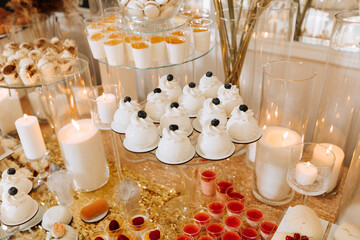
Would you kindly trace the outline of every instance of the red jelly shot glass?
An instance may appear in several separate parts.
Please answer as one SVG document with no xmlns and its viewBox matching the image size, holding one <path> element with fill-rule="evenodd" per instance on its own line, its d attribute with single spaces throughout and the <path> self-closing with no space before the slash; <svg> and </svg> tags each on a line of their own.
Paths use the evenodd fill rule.
<svg viewBox="0 0 360 240">
<path fill-rule="evenodd" d="M 229 188 L 233 186 L 234 182 L 233 177 L 228 175 L 224 175 L 222 176 L 218 176 L 216 179 L 216 194 L 219 200 L 226 203 L 227 197 L 226 193 Z"/>
<path fill-rule="evenodd" d="M 244 195 L 240 193 L 235 191 L 233 187 L 230 187 L 226 192 L 227 198 L 230 199 L 236 199 L 240 201 L 244 204 L 245 202 L 245 195 Z"/>
<path fill-rule="evenodd" d="M 225 206 L 222 202 L 216 201 L 212 202 L 208 205 L 208 211 L 211 216 L 212 217 L 216 219 L 222 219 L 223 215 L 224 217 L 225 210 Z"/>
<path fill-rule="evenodd" d="M 260 224 L 260 231 L 261 239 L 266 240 L 270 240 L 276 231 L 278 227 L 277 223 L 278 221 L 278 219 L 273 217 L 266 217 L 264 218 L 263 218 Z"/>
<path fill-rule="evenodd" d="M 215 182 L 216 176 L 216 172 L 215 172 L 211 170 L 204 170 L 201 172 L 200 179 L 201 191 L 204 195 L 208 196 L 212 196 L 215 195 L 216 191 L 216 186 Z"/>
<path fill-rule="evenodd" d="M 200 208 L 196 209 L 193 215 L 194 220 L 200 227 L 201 225 L 201 229 L 205 229 L 206 226 L 209 222 L 211 217 L 206 208 Z"/>
<path fill-rule="evenodd" d="M 263 213 L 261 209 L 259 207 L 255 206 L 250 206 L 246 208 L 246 210 L 245 214 L 248 225 L 253 228 L 256 229 L 258 228 L 261 222 L 263 217 Z"/>
<path fill-rule="evenodd" d="M 242 228 L 241 234 L 242 240 L 257 240 L 259 236 L 260 235 L 258 231 L 251 227 L 248 226 L 243 229 Z"/>
<path fill-rule="evenodd" d="M 183 236 L 179 236 L 175 239 L 178 240 L 194 240 L 192 238 L 186 235 L 181 235 Z"/>
<path fill-rule="evenodd" d="M 242 223 L 241 218 L 239 216 L 235 216 L 236 215 L 232 216 L 227 216 L 224 221 L 225 229 L 225 231 L 232 232 L 236 232 L 240 230 Z"/>
<path fill-rule="evenodd" d="M 198 240 L 213 240 L 215 239 L 207 235 L 205 235 L 200 237 L 199 236 Z"/>
<path fill-rule="evenodd" d="M 222 234 L 224 230 L 224 226 L 221 220 L 215 219 L 214 219 L 209 222 L 210 223 L 206 226 L 206 230 L 208 235 L 216 240 L 222 239 L 221 238 Z"/>
<path fill-rule="evenodd" d="M 244 205 L 240 200 L 234 199 L 229 199 L 226 203 L 227 214 L 230 216 L 235 215 L 240 216 L 244 209 Z"/>
<path fill-rule="evenodd" d="M 184 234 L 194 239 L 196 239 L 200 233 L 201 228 L 198 224 L 193 221 L 188 221 L 184 223 L 183 222 L 182 229 Z"/>
<path fill-rule="evenodd" d="M 230 231 L 230 232 L 223 233 L 222 238 L 222 240 L 241 240 L 241 239 L 240 235 L 236 232 L 234 232 Z"/>
</svg>

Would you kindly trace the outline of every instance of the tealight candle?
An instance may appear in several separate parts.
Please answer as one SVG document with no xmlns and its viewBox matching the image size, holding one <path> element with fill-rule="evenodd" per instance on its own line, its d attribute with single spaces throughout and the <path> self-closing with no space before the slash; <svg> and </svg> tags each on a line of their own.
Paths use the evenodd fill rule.
<svg viewBox="0 0 360 240">
<path fill-rule="evenodd" d="M 24 116 L 20 118 L 15 121 L 15 125 L 21 142 L 23 147 L 26 158 L 30 160 L 38 160 L 45 156 L 46 148 L 37 117 L 24 114 Z"/>
<path fill-rule="evenodd" d="M 101 122 L 107 124 L 112 122 L 113 121 L 113 117 L 117 107 L 116 104 L 116 96 L 110 93 L 103 93 L 102 95 L 96 98 L 96 101 L 98 109 L 99 115 Z"/>
<path fill-rule="evenodd" d="M 301 162 L 296 165 L 295 174 L 297 182 L 302 185 L 310 185 L 314 183 L 317 177 L 318 173 L 318 169 L 314 165 L 309 162 Z"/>
</svg>

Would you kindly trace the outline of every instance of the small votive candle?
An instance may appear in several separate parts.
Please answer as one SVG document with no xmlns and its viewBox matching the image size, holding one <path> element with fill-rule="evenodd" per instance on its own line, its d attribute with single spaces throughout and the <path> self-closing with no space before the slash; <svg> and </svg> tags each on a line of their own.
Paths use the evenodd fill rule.
<svg viewBox="0 0 360 240">
<path fill-rule="evenodd" d="M 318 169 L 314 165 L 309 162 L 301 162 L 296 164 L 295 175 L 296 173 L 296 180 L 299 184 L 304 185 L 310 185 L 314 183 L 317 177 L 318 173 Z"/>
<path fill-rule="evenodd" d="M 201 189 L 202 193 L 207 196 L 213 196 L 216 192 L 216 183 L 215 185 L 216 174 L 214 171 L 208 170 L 204 170 L 206 171 L 201 172 L 201 177 L 200 181 Z"/>
<path fill-rule="evenodd" d="M 217 201 L 213 201 L 215 202 L 212 202 L 208 205 L 208 209 L 210 216 L 216 219 L 221 219 L 223 217 L 225 210 L 225 205 L 221 202 Z"/>
</svg>

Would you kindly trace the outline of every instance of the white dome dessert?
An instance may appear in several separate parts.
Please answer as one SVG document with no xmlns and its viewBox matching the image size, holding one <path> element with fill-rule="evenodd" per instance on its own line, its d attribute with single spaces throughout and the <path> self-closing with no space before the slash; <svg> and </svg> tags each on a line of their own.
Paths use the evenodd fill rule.
<svg viewBox="0 0 360 240">
<path fill-rule="evenodd" d="M 235 148 L 234 144 L 232 143 L 228 134 L 223 124 L 222 125 L 218 119 L 212 119 L 211 121 L 207 121 L 207 122 L 203 128 L 203 132 L 199 135 L 197 144 L 196 149 L 198 154 L 204 158 L 213 159 L 222 159 L 228 157 L 234 152 Z"/>
<path fill-rule="evenodd" d="M 4 192 L 2 196 L 1 213 L 1 221 L 6 225 L 17 225 L 25 222 L 31 219 L 36 213 L 38 209 L 38 203 L 28 195 L 21 191 L 20 191 L 15 187 L 11 187 L 8 191 Z"/>
<path fill-rule="evenodd" d="M 202 107 L 205 100 L 205 98 L 198 88 L 197 88 L 195 82 L 191 82 L 183 88 L 183 93 L 179 98 L 179 102 L 181 106 L 183 106 L 187 113 L 189 117 L 196 117 L 199 111 Z"/>
<path fill-rule="evenodd" d="M 153 123 L 153 120 L 147 116 L 147 112 L 141 110 L 137 112 L 134 112 L 131 118 L 130 124 L 127 128 L 125 134 L 124 144 L 125 148 L 131 151 L 138 152 L 144 152 L 149 151 L 156 148 L 160 138 L 156 127 Z"/>
<path fill-rule="evenodd" d="M 164 128 L 168 129 L 171 124 L 175 124 L 178 125 L 180 131 L 185 131 L 188 137 L 193 131 L 193 128 L 191 124 L 191 122 L 184 108 L 181 107 L 178 102 L 174 102 L 172 103 L 166 107 L 166 113 L 161 117 L 160 122 L 160 126 L 161 134 Z"/>
<path fill-rule="evenodd" d="M 220 121 L 220 125 L 225 126 L 227 121 L 227 116 L 226 111 L 222 108 L 221 101 L 217 98 L 209 99 L 211 98 L 207 99 L 206 99 L 203 105 L 203 107 L 199 112 L 196 120 L 198 120 L 201 127 L 205 126 L 206 122 L 216 118 Z"/>
<path fill-rule="evenodd" d="M 174 78 L 172 74 L 167 74 L 169 75 L 165 75 L 160 78 L 159 85 L 158 87 L 166 92 L 170 101 L 178 101 L 179 96 L 180 97 L 182 90 L 178 82 L 173 80 L 175 79 Z"/>
<path fill-rule="evenodd" d="M 178 164 L 192 159 L 195 153 L 195 150 L 187 136 L 186 132 L 179 130 L 179 126 L 173 124 L 168 127 L 163 129 L 163 136 L 160 141 L 158 148 L 156 151 L 156 155 L 159 160 L 165 163 L 172 164 Z"/>
<path fill-rule="evenodd" d="M 0 200 L 1 200 L 3 192 L 7 192 L 10 187 L 15 187 L 20 191 L 25 192 L 23 193 L 28 194 L 32 189 L 33 185 L 31 181 L 24 175 L 19 172 L 17 172 L 14 168 L 10 168 L 8 169 L 2 173 L 0 184 Z"/>
<path fill-rule="evenodd" d="M 78 240 L 78 235 L 76 231 L 70 226 L 59 223 L 55 223 L 52 227 L 50 231 L 51 236 L 52 237 L 48 239 L 61 240 Z"/>
<path fill-rule="evenodd" d="M 50 231 L 52 227 L 55 223 L 69 224 L 71 221 L 72 217 L 71 213 L 66 207 L 58 205 L 59 206 L 54 206 L 48 209 L 43 216 L 42 222 L 41 224 L 44 229 L 48 231 Z"/>
<path fill-rule="evenodd" d="M 145 106 L 145 110 L 149 115 L 150 118 L 154 120 L 154 122 L 159 122 L 161 117 L 165 112 L 165 109 L 168 104 L 170 104 L 170 101 L 168 97 L 167 93 L 160 88 L 155 88 L 154 90 L 147 95 L 147 102 Z"/>
<path fill-rule="evenodd" d="M 133 113 L 139 111 L 141 108 L 139 104 L 135 101 L 131 101 L 133 100 L 128 96 L 124 97 L 126 98 L 120 100 L 119 105 L 119 107 L 116 111 L 114 115 L 114 119 L 111 124 L 111 127 L 115 132 L 120 133 L 125 133 L 126 129 L 130 123 L 131 117 Z"/>
<path fill-rule="evenodd" d="M 201 77 L 199 84 L 199 89 L 201 92 L 205 97 L 206 98 L 213 98 L 217 97 L 217 93 L 219 88 L 222 84 L 222 82 L 215 76 L 214 76 L 212 72 L 209 71 Z"/>
<path fill-rule="evenodd" d="M 253 115 L 254 115 L 253 111 L 246 106 L 246 105 L 243 104 L 238 107 L 234 108 L 231 114 L 231 118 L 228 120 L 227 125 L 227 131 L 228 131 L 231 138 L 236 141 L 245 141 L 253 138 L 257 135 L 258 129 L 258 124 L 256 120 Z"/>
<path fill-rule="evenodd" d="M 223 85 L 219 88 L 217 93 L 218 97 L 222 103 L 223 106 L 229 118 L 230 116 L 232 111 L 235 107 L 240 105 L 243 104 L 243 100 L 240 95 L 239 93 L 239 89 L 236 86 L 229 83 Z"/>
</svg>

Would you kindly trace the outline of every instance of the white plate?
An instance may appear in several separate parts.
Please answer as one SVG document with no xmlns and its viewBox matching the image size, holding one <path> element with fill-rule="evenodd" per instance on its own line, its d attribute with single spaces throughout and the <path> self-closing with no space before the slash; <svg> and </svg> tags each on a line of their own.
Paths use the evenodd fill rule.
<svg viewBox="0 0 360 240">
<path fill-rule="evenodd" d="M 155 149 L 158 145 L 160 139 L 159 135 L 158 138 L 156 142 L 152 145 L 147 148 L 137 148 L 128 144 L 126 137 L 125 138 L 123 142 L 124 147 L 129 151 L 137 153 L 143 153 L 151 151 Z"/>
<path fill-rule="evenodd" d="M 194 119 L 193 123 L 192 121 L 193 128 L 197 131 L 201 133 L 202 129 L 202 128 L 198 119 L 197 117 L 196 119 Z"/>
<path fill-rule="evenodd" d="M 235 151 L 235 146 L 236 145 L 232 144 L 230 149 L 229 150 L 224 156 L 220 157 L 214 157 L 205 155 L 200 149 L 199 145 L 196 145 L 196 151 L 199 156 L 205 159 L 212 160 L 222 160 L 227 158 L 233 155 Z"/>
<path fill-rule="evenodd" d="M 35 200 L 34 203 L 32 211 L 27 217 L 20 221 L 16 222 L 10 221 L 6 219 L 1 216 L 1 221 L 4 225 L 11 226 L 15 226 L 23 224 L 27 222 L 33 218 L 35 216 L 39 209 L 39 206 L 37 202 Z"/>
<path fill-rule="evenodd" d="M 28 226 L 25 229 L 26 224 L 22 225 L 21 224 L 19 228 L 23 230 L 20 231 L 26 231 L 39 224 L 42 220 L 42 216 L 43 216 L 45 211 L 44 210 L 40 205 L 39 208 L 39 209 L 34 217 L 35 218 L 37 218 L 37 221 L 32 223 Z"/>
<path fill-rule="evenodd" d="M 257 141 L 261 138 L 262 134 L 262 129 L 260 128 L 258 128 L 258 131 L 255 137 L 252 138 L 247 140 L 241 140 L 241 141 L 233 139 L 232 137 L 231 140 L 231 141 L 235 143 L 242 144 L 249 144 Z"/>
<path fill-rule="evenodd" d="M 115 124 L 112 124 L 115 122 L 112 122 L 111 125 L 112 130 L 115 132 L 120 134 L 124 134 L 126 130 L 127 129 L 121 129 L 120 131 L 116 131 L 114 128 Z"/>
<path fill-rule="evenodd" d="M 83 219 L 82 220 L 87 223 L 92 223 L 97 222 L 105 218 L 108 213 L 108 209 L 107 211 L 91 219 L 86 221 Z"/>
<path fill-rule="evenodd" d="M 162 138 L 162 133 L 160 125 L 158 128 L 158 133 Z M 193 128 L 191 129 L 187 132 L 187 136 L 190 136 L 193 132 Z"/>
<path fill-rule="evenodd" d="M 161 155 L 157 149 L 156 153 L 156 156 L 159 161 L 165 164 L 172 165 L 180 165 L 188 162 L 192 160 L 195 154 L 195 150 L 193 147 L 193 151 L 189 153 L 189 155 L 185 157 L 185 159 L 179 162 L 167 162 L 168 157 Z"/>
</svg>

